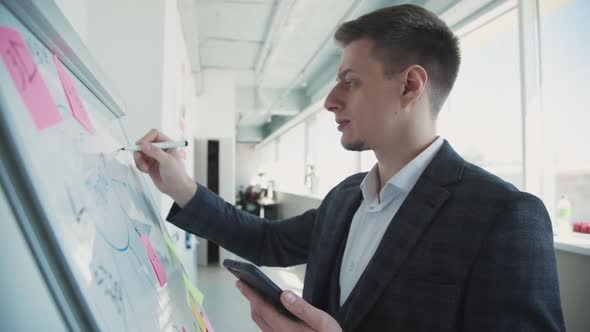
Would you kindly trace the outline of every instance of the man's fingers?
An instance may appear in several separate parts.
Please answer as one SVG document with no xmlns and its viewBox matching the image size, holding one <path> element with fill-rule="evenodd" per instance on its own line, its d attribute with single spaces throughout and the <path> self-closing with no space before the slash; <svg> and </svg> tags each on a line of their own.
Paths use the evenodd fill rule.
<svg viewBox="0 0 590 332">
<path fill-rule="evenodd" d="M 171 156 L 161 149 L 153 147 L 151 143 L 172 141 L 170 138 L 156 129 L 152 129 L 135 143 L 141 145 L 142 151 L 134 153 L 134 159 L 138 169 L 144 172 L 148 172 L 155 160 L 162 162 Z M 176 149 L 171 149 L 167 151 L 177 156 L 178 152 L 174 151 Z"/>
<path fill-rule="evenodd" d="M 258 326 L 262 331 L 263 332 L 273 332 L 273 329 L 256 311 L 251 305 L 251 317 L 252 319 Z"/>
<path fill-rule="evenodd" d="M 148 156 L 156 160 L 161 164 L 170 158 L 172 157 L 166 153 L 166 152 L 150 143 L 144 142 L 141 145 L 142 152 L 146 154 Z M 146 164 L 147 166 L 147 161 Z"/>
<path fill-rule="evenodd" d="M 140 171 L 146 172 L 149 170 L 148 159 L 149 157 L 142 152 L 137 151 L 133 153 L 136 166 Z"/>
<path fill-rule="evenodd" d="M 236 285 L 242 293 L 249 301 L 252 308 L 271 326 L 275 326 L 279 324 L 279 320 L 283 318 L 282 314 L 279 313 L 273 306 L 268 303 L 255 291 L 243 282 L 238 280 L 236 283 Z"/>
<path fill-rule="evenodd" d="M 281 294 L 281 301 L 286 308 L 288 310 L 307 324 L 312 329 L 318 331 L 335 331 L 339 329 L 338 323 L 328 314 L 314 307 L 288 289 Z"/>
<path fill-rule="evenodd" d="M 159 131 L 159 130 L 155 129 L 151 129 L 145 136 L 136 141 L 136 144 L 141 144 L 144 142 L 150 142 L 148 143 L 155 142 L 161 142 L 172 141 L 171 139 L 164 134 Z"/>
<path fill-rule="evenodd" d="M 147 165 L 148 166 L 147 169 L 150 170 L 151 170 L 155 163 L 156 165 L 157 161 L 154 159 L 150 157 L 146 157 Z"/>
<path fill-rule="evenodd" d="M 301 298 L 290 291 L 286 289 L 281 295 L 281 301 L 286 308 L 296 316 L 301 319 L 307 323 L 310 319 L 310 323 L 314 321 L 316 318 L 310 310 L 314 308 L 308 303 Z"/>
<path fill-rule="evenodd" d="M 258 308 L 263 301 L 263 299 L 256 292 L 243 282 L 239 280 L 237 282 L 236 280 L 236 285 L 240 292 L 244 295 L 254 308 Z M 259 310 L 256 311 L 259 312 Z"/>
</svg>

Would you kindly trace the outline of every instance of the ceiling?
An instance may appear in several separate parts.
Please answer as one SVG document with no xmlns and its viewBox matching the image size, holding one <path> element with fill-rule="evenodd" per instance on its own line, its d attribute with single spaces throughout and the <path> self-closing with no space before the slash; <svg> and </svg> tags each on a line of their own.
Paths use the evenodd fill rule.
<svg viewBox="0 0 590 332">
<path fill-rule="evenodd" d="M 267 38 L 274 15 L 279 5 L 278 1 L 272 0 L 201 0 L 197 2 L 199 44 L 201 59 L 201 67 L 206 68 L 215 68 L 245 70 L 253 70 L 260 53 Z"/>
<path fill-rule="evenodd" d="M 329 85 L 334 79 L 341 53 L 332 40 L 333 34 L 339 24 L 381 7 L 408 2 L 420 5 L 442 16 L 450 26 L 454 26 L 483 7 L 503 1 L 485 0 L 418 0 L 412 1 L 356 0 L 179 0 L 184 31 L 198 41 L 188 46 L 194 74 L 199 75 L 202 69 L 224 69 L 250 73 L 253 79 L 236 84 L 236 114 L 238 121 L 238 141 L 258 141 L 269 135 L 281 125 L 324 96 Z M 250 138 L 240 137 L 240 132 L 249 133 Z"/>
</svg>

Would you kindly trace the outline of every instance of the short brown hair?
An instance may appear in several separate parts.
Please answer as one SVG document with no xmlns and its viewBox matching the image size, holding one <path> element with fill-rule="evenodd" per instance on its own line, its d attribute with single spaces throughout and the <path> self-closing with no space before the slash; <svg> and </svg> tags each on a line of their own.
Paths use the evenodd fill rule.
<svg viewBox="0 0 590 332">
<path fill-rule="evenodd" d="M 366 38 L 375 42 L 373 53 L 383 64 L 385 68 L 385 76 L 390 77 L 413 64 L 417 64 L 423 67 L 427 72 L 430 82 L 431 97 L 430 102 L 436 116 L 449 94 L 456 79 L 460 63 L 460 53 L 458 40 L 445 23 L 435 15 L 422 7 L 411 5 L 400 5 L 383 8 L 364 15 L 354 20 L 343 23 L 335 33 L 335 40 L 343 47 L 358 39 Z"/>
</svg>

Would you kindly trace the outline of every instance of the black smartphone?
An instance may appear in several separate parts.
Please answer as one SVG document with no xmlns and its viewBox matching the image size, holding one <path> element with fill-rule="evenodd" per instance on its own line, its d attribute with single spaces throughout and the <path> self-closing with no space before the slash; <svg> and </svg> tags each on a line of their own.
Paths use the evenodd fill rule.
<svg viewBox="0 0 590 332">
<path fill-rule="evenodd" d="M 238 278 L 256 291 L 268 302 L 272 304 L 279 312 L 291 319 L 297 321 L 301 320 L 287 310 L 283 305 L 280 298 L 282 291 L 278 286 L 259 269 L 254 265 L 250 263 L 232 260 L 230 259 L 224 259 L 223 266 Z"/>
</svg>

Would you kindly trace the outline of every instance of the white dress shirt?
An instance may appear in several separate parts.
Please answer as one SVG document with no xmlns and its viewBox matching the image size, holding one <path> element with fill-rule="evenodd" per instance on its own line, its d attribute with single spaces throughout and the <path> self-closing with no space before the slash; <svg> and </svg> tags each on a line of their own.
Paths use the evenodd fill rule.
<svg viewBox="0 0 590 332">
<path fill-rule="evenodd" d="M 379 177 L 377 165 L 370 170 L 360 185 L 363 199 L 353 218 L 350 228 L 342 261 L 340 273 L 340 305 L 342 306 L 350 294 L 375 252 L 389 224 L 425 169 L 442 146 L 444 139 L 439 136 L 433 143 L 404 167 L 388 181 L 381 192 L 381 203 L 378 196 L 379 184 Z"/>
</svg>

